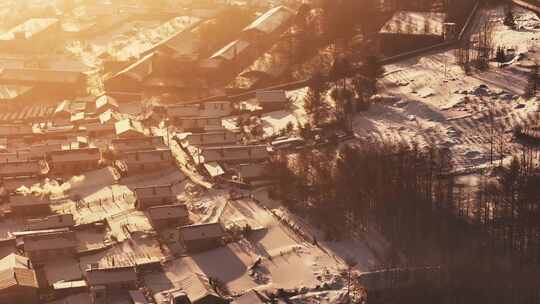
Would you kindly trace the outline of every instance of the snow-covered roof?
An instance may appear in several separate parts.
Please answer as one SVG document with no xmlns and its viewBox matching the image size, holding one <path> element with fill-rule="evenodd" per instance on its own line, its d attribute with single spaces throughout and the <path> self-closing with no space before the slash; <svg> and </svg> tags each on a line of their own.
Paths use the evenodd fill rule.
<svg viewBox="0 0 540 304">
<path fill-rule="evenodd" d="M 220 297 L 214 291 L 208 279 L 204 275 L 197 273 L 191 275 L 180 280 L 180 284 L 182 288 L 182 290 L 188 297 L 191 302 L 194 303 L 203 299 L 208 296 Z"/>
<path fill-rule="evenodd" d="M 200 41 L 199 36 L 192 31 L 185 31 L 177 34 L 172 37 L 165 43 L 163 45 L 168 48 L 175 52 L 174 57 L 178 59 L 182 59 L 183 58 L 193 60 L 197 58 L 197 47 Z"/>
<path fill-rule="evenodd" d="M 50 205 L 50 200 L 46 197 L 42 196 L 26 195 L 14 195 L 9 197 L 9 202 L 10 206 L 15 206 L 19 207 L 24 206 L 48 205 Z"/>
<path fill-rule="evenodd" d="M 189 117 L 198 116 L 201 110 L 199 104 L 190 104 L 184 105 L 180 104 L 182 105 L 177 105 L 169 106 L 166 108 L 167 112 L 168 117 Z"/>
<path fill-rule="evenodd" d="M 389 21 L 381 28 L 380 33 L 385 34 L 399 34 L 422 35 L 432 35 L 443 36 L 444 24 L 446 17 L 446 13 L 424 12 L 404 11 L 400 11 L 395 13 Z"/>
<path fill-rule="evenodd" d="M 41 179 L 37 177 L 7 177 L 2 179 L 2 186 L 9 192 L 15 191 L 16 190 L 23 186 L 29 188 L 32 186 L 41 182 Z"/>
<path fill-rule="evenodd" d="M 259 17 L 242 31 L 247 31 L 256 30 L 268 34 L 272 33 L 281 26 L 295 16 L 295 12 L 291 9 L 287 7 L 283 6 L 279 6 L 271 9 Z"/>
<path fill-rule="evenodd" d="M 68 248 L 73 248 L 77 247 L 77 241 L 75 235 L 75 233 L 71 231 L 55 233 L 27 235 L 23 237 L 25 251 L 46 250 Z"/>
<path fill-rule="evenodd" d="M 227 130 L 222 131 L 202 133 L 196 133 L 187 135 L 186 139 L 190 145 L 217 145 L 234 144 L 238 141 L 240 137 L 240 133 Z"/>
<path fill-rule="evenodd" d="M 130 283 L 137 281 L 137 275 L 136 271 L 134 267 L 128 266 L 130 267 L 101 268 L 93 269 L 87 269 L 85 272 L 85 276 L 87 281 L 90 286 L 107 285 L 111 284 Z"/>
<path fill-rule="evenodd" d="M 80 161 L 99 161 L 101 157 L 99 148 L 83 148 L 81 149 L 77 149 L 61 150 L 53 151 L 49 152 L 50 157 L 52 162 L 55 163 L 71 162 Z"/>
<path fill-rule="evenodd" d="M 259 104 L 278 103 L 284 103 L 288 101 L 287 99 L 286 92 L 283 90 L 258 90 L 260 91 L 256 91 L 256 98 L 259 103 Z"/>
<path fill-rule="evenodd" d="M 153 69 L 153 64 L 152 60 L 155 53 L 150 53 L 137 61 L 131 65 L 122 70 L 113 76 L 112 79 L 119 77 L 124 76 L 134 79 L 139 82 L 141 82 L 152 73 Z"/>
<path fill-rule="evenodd" d="M 25 224 L 25 230 L 37 230 L 54 229 L 64 227 L 74 226 L 75 222 L 72 214 L 57 214 L 49 216 L 44 218 L 27 220 Z"/>
<path fill-rule="evenodd" d="M 163 148 L 164 146 L 163 137 L 159 136 L 151 136 L 147 137 L 137 137 L 133 138 L 113 139 L 111 145 L 114 150 L 123 152 L 136 151 L 152 150 L 158 148 Z"/>
<path fill-rule="evenodd" d="M 0 35 L 0 40 L 11 40 L 15 39 L 15 36 L 20 32 L 24 39 L 28 39 L 37 34 L 45 30 L 51 26 L 59 22 L 59 20 L 55 18 L 33 18 L 27 20 L 23 23 L 19 24 L 8 31 Z"/>
<path fill-rule="evenodd" d="M 86 115 L 85 112 L 79 112 L 71 115 L 70 120 L 71 123 L 79 122 L 84 120 Z"/>
<path fill-rule="evenodd" d="M 149 150 L 129 152 L 124 153 L 123 158 L 127 163 L 129 167 L 129 165 L 134 165 L 147 163 L 162 162 L 167 161 L 167 162 L 172 160 L 172 154 L 170 149 L 160 149 L 158 150 Z"/>
<path fill-rule="evenodd" d="M 263 160 L 269 158 L 268 148 L 264 145 L 252 145 L 250 146 L 237 146 L 215 147 L 206 147 L 202 148 L 200 153 L 203 158 L 202 160 L 204 163 L 216 161 L 238 161 L 259 160 Z"/>
<path fill-rule="evenodd" d="M 141 122 L 133 119 L 126 118 L 115 123 L 115 128 L 117 137 L 118 136 L 122 136 L 126 135 L 133 136 L 131 135 L 140 136 L 144 136 L 144 128 Z"/>
<path fill-rule="evenodd" d="M 222 225 L 219 222 L 217 223 L 212 223 L 192 225 L 184 226 L 180 228 L 180 233 L 183 241 L 188 241 L 204 239 L 220 238 L 225 235 Z"/>
<path fill-rule="evenodd" d="M 213 54 L 210 58 L 211 59 L 216 59 L 220 58 L 226 60 L 232 60 L 234 59 L 250 46 L 250 43 L 244 40 L 235 40 Z"/>
<path fill-rule="evenodd" d="M 9 288 L 13 286 L 21 286 L 37 288 L 39 287 L 36 276 L 35 271 L 29 268 L 30 263 L 28 259 L 13 253 L 0 260 L 0 294 L 4 288 L 5 289 Z"/>
<path fill-rule="evenodd" d="M 98 97 L 95 102 L 96 110 L 98 110 L 98 111 L 103 108 L 112 109 L 117 109 L 120 107 L 119 106 L 116 100 L 113 98 L 107 95 L 103 95 L 99 97 Z"/>
<path fill-rule="evenodd" d="M 172 191 L 172 186 L 169 184 L 165 185 L 159 185 L 140 187 L 135 188 L 134 191 L 136 195 L 137 199 L 142 199 L 160 197 L 173 197 L 174 195 Z"/>
<path fill-rule="evenodd" d="M 111 109 L 109 109 L 99 115 L 99 120 L 101 124 L 114 123 L 118 122 L 120 119 L 120 115 L 119 115 Z"/>
<path fill-rule="evenodd" d="M 153 220 L 168 219 L 181 218 L 188 217 L 188 211 L 186 206 L 182 204 L 177 204 L 173 205 L 166 205 L 150 207 L 148 210 L 149 217 Z"/>
<path fill-rule="evenodd" d="M 0 260 L 0 271 L 6 270 L 12 268 L 24 268 L 28 269 L 30 264 L 29 263 L 29 259 L 25 257 L 13 253 L 5 257 Z"/>
<path fill-rule="evenodd" d="M 225 173 L 222 167 L 216 162 L 215 162 L 204 163 L 204 167 L 208 173 L 211 177 L 215 177 L 223 175 Z"/>
<path fill-rule="evenodd" d="M 0 88 L 0 99 L 3 100 L 9 100 L 14 99 L 32 90 L 32 87 L 28 86 L 6 85 L 1 85 Z"/>
</svg>

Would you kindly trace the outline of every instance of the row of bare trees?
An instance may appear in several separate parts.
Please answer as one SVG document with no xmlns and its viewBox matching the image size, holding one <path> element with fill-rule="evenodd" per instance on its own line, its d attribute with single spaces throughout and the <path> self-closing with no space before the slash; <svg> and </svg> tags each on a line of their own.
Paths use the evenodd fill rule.
<svg viewBox="0 0 540 304">
<path fill-rule="evenodd" d="M 360 146 L 348 146 L 337 152 L 331 148 L 306 151 L 291 155 L 280 154 L 273 161 L 270 168 L 280 177 L 274 193 L 293 211 L 300 212 L 326 231 L 328 240 L 354 236 L 373 229 L 380 231 L 390 241 L 396 252 L 403 252 L 409 266 L 442 265 L 448 270 L 449 284 L 446 296 L 451 296 L 459 303 L 478 303 L 496 299 L 516 288 L 519 292 L 510 303 L 535 303 L 540 295 L 524 278 L 540 275 L 540 151 L 526 148 L 509 166 L 498 167 L 493 175 L 482 174 L 478 187 L 473 189 L 460 187 L 452 173 L 452 157 L 448 151 L 434 148 L 423 149 L 386 144 L 376 145 L 366 143 Z M 398 255 L 390 254 L 385 262 L 390 266 L 404 264 Z M 491 279 L 497 275 L 497 282 Z"/>
</svg>

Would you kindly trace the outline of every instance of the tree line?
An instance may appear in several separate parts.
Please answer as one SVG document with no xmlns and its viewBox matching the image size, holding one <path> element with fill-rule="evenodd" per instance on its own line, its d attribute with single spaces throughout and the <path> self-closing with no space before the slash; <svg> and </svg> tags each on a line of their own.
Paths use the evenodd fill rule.
<svg viewBox="0 0 540 304">
<path fill-rule="evenodd" d="M 453 174 L 452 155 L 448 150 L 429 147 L 424 149 L 390 144 L 363 143 L 355 146 L 346 146 L 337 152 L 330 147 L 291 154 L 277 154 L 269 167 L 278 177 L 278 182 L 272 194 L 283 201 L 293 212 L 300 212 L 325 231 L 328 240 L 350 237 L 372 229 L 379 231 L 389 240 L 393 247 L 385 261 L 388 267 L 412 265 L 417 266 L 444 265 L 449 282 L 440 296 L 458 303 L 503 303 L 536 303 L 540 296 L 536 286 L 527 280 L 540 276 L 540 172 L 540 152 L 527 147 L 507 166 L 494 167 L 490 174 L 482 173 L 477 187 L 473 190 L 460 186 Z M 422 302 L 422 291 L 417 290 L 418 301 Z M 404 253 L 404 260 L 396 253 Z"/>
</svg>

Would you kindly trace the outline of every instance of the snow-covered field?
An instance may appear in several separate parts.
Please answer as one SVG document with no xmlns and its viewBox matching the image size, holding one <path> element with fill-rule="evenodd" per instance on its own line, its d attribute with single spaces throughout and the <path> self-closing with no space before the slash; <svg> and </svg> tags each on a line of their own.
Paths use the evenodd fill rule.
<svg viewBox="0 0 540 304">
<path fill-rule="evenodd" d="M 386 76 L 381 80 L 380 89 L 382 96 L 398 98 L 381 98 L 393 101 L 375 103 L 368 112 L 359 114 L 354 120 L 354 132 L 364 140 L 378 141 L 386 140 L 411 144 L 415 142 L 421 145 L 441 145 L 450 148 L 456 159 L 456 169 L 476 167 L 485 164 L 490 160 L 490 143 L 503 139 L 505 148 L 503 156 L 520 147 L 511 141 L 511 132 L 514 126 L 526 123 L 538 117 L 538 99 L 534 98 L 527 100 L 521 97 L 526 83 L 527 66 L 540 59 L 540 20 L 531 12 L 516 8 L 516 18 L 519 30 L 514 30 L 502 24 L 502 8 L 480 11 L 480 18 L 487 18 L 494 23 L 494 37 L 495 45 L 514 49 L 523 59 L 514 61 L 506 67 L 500 68 L 494 63 L 489 70 L 484 72 L 475 71 L 468 76 L 456 62 L 455 49 L 420 57 L 385 66 Z M 498 152 L 495 158 L 501 157 Z"/>
</svg>

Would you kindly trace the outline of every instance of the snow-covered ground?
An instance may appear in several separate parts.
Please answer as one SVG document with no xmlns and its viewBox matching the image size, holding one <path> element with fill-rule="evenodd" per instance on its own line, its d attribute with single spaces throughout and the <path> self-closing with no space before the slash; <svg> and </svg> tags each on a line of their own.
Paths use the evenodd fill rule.
<svg viewBox="0 0 540 304">
<path fill-rule="evenodd" d="M 391 102 L 379 102 L 373 105 L 369 111 L 358 115 L 354 121 L 354 132 L 364 140 L 380 141 L 387 140 L 411 144 L 415 142 L 424 145 L 441 145 L 450 148 L 456 160 L 456 169 L 470 168 L 486 164 L 490 159 L 490 144 L 503 139 L 505 148 L 503 156 L 520 146 L 511 141 L 511 132 L 514 126 L 525 123 L 538 117 L 538 100 L 534 98 L 526 100 L 521 97 L 525 88 L 527 67 L 534 61 L 540 59 L 540 19 L 531 12 L 516 8 L 515 12 L 519 30 L 514 30 L 502 24 L 503 9 L 481 10 L 479 19 L 486 18 L 494 22 L 494 37 L 495 45 L 513 49 L 523 58 L 502 68 L 492 63 L 490 70 L 483 72 L 475 71 L 468 76 L 456 62 L 455 49 L 411 59 L 385 66 L 386 74 L 380 83 L 380 90 L 382 95 L 399 97 Z M 500 158 L 498 152 L 495 158 Z"/>
</svg>

